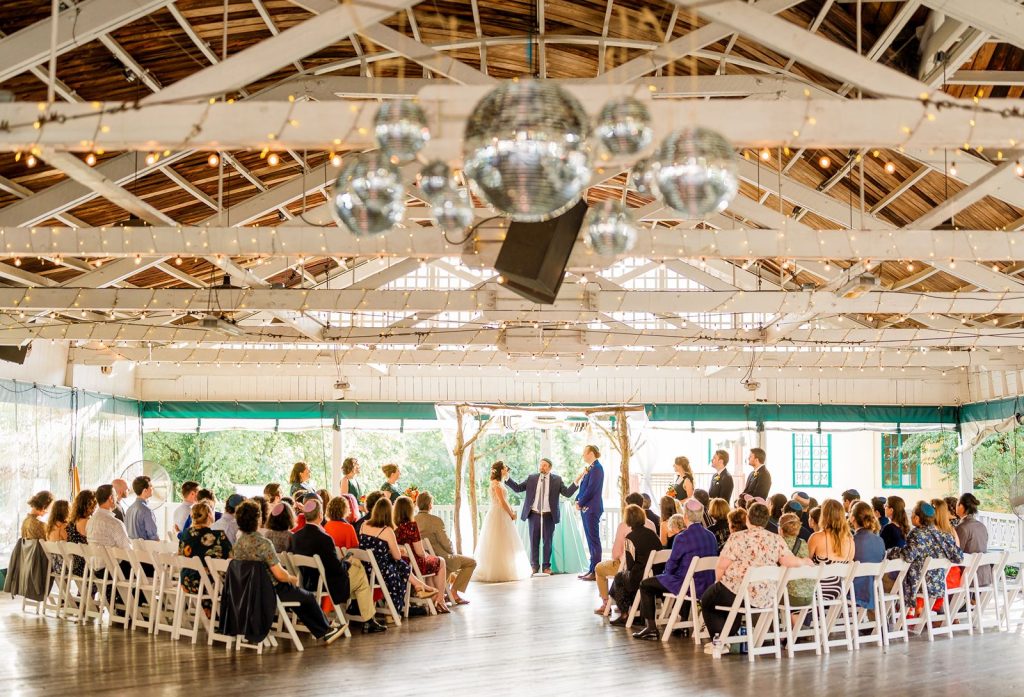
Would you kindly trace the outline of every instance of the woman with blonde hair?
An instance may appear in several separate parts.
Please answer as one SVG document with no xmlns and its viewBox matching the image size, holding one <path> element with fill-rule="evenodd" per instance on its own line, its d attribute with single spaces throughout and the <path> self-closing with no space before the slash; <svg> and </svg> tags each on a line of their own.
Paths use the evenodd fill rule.
<svg viewBox="0 0 1024 697">
<path fill-rule="evenodd" d="M 675 481 L 670 488 L 670 495 L 679 500 L 685 500 L 693 497 L 694 487 L 694 479 L 693 472 L 687 457 L 683 456 L 679 456 L 675 458 L 673 468 L 677 476 Z"/>
<path fill-rule="evenodd" d="M 382 465 L 381 470 L 385 477 L 385 483 L 380 487 L 380 491 L 385 492 L 389 497 L 389 499 L 393 505 L 402 494 L 402 493 L 396 485 L 401 476 L 401 472 L 399 466 L 392 463 Z"/>
<path fill-rule="evenodd" d="M 842 504 L 834 499 L 826 499 L 820 507 L 821 511 L 818 523 L 818 532 L 812 534 L 808 542 L 809 552 L 814 563 L 819 564 L 845 563 L 853 560 L 855 553 L 855 544 Z M 838 599 L 843 591 L 842 580 L 837 576 L 823 578 L 821 584 L 822 597 L 825 601 Z"/>
<path fill-rule="evenodd" d="M 959 548 L 961 546 L 958 534 L 952 523 L 952 519 L 951 512 L 945 499 L 941 498 L 935 498 L 930 501 L 935 511 L 935 527 L 941 531 L 951 535 Z"/>
<path fill-rule="evenodd" d="M 30 511 L 24 520 L 21 527 L 21 538 L 26 539 L 34 539 L 41 540 L 46 539 L 46 531 L 45 524 L 39 519 L 44 516 L 55 499 L 52 493 L 44 490 L 37 493 L 28 500 Z"/>
<path fill-rule="evenodd" d="M 668 522 L 670 518 L 678 513 L 679 507 L 676 498 L 670 495 L 666 495 L 660 499 L 660 513 L 659 536 L 662 544 L 665 549 L 671 549 L 673 537 L 679 532 L 675 529 L 670 529 Z"/>
<path fill-rule="evenodd" d="M 729 504 L 725 499 L 719 498 L 714 498 L 710 500 L 707 512 L 712 523 L 708 530 L 715 534 L 719 552 L 724 546 L 730 533 L 728 519 L 730 511 Z"/>
</svg>

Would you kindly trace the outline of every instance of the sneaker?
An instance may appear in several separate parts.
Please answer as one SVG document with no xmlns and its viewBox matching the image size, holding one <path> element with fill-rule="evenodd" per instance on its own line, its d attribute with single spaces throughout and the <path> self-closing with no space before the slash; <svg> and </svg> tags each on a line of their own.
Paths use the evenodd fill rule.
<svg viewBox="0 0 1024 697">
<path fill-rule="evenodd" d="M 710 642 L 704 645 L 704 653 L 710 655 L 714 653 L 714 645 Z"/>
<path fill-rule="evenodd" d="M 344 634 L 343 630 L 339 628 L 334 628 L 320 638 L 326 644 L 324 645 L 329 645 L 333 643 Z"/>
</svg>

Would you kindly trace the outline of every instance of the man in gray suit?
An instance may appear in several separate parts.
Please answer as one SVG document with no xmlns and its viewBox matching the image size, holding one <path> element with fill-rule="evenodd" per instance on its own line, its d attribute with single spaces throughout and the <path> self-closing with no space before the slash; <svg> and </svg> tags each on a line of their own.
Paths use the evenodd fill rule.
<svg viewBox="0 0 1024 697">
<path fill-rule="evenodd" d="M 431 513 L 433 500 L 430 492 L 424 491 L 419 493 L 416 503 L 419 511 L 415 518 L 422 539 L 429 541 L 434 554 L 444 559 L 451 577 L 456 576 L 451 582 L 453 598 L 457 604 L 469 604 L 468 600 L 462 598 L 460 594 L 464 593 L 476 568 L 476 561 L 471 557 L 453 553 L 452 544 L 445 530 L 444 520 Z"/>
</svg>

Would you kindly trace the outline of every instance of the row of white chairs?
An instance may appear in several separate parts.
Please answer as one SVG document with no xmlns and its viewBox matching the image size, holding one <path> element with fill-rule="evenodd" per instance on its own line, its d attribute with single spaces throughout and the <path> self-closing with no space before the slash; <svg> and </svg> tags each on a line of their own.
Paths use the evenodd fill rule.
<svg viewBox="0 0 1024 697">
<path fill-rule="evenodd" d="M 865 644 L 888 646 L 893 640 L 909 641 L 910 633 L 926 633 L 929 641 L 957 632 L 982 633 L 988 628 L 1009 630 L 1024 624 L 1024 578 L 1006 573 L 1007 567 L 1024 569 L 1024 552 L 995 551 L 981 554 L 965 554 L 962 564 L 952 564 L 946 559 L 926 558 L 915 595 L 922 600 L 923 613 L 910 619 L 902 588 L 910 565 L 902 560 L 889 560 L 878 563 L 851 562 L 793 568 L 761 567 L 748 569 L 733 605 L 716 609 L 729 613 L 718 651 L 728 651 L 728 644 L 746 644 L 749 660 L 765 653 L 781 657 L 783 638 L 788 656 L 804 650 L 813 650 L 819 655 L 839 646 L 855 651 Z M 695 574 L 715 570 L 719 557 L 693 558 L 678 594 L 666 594 L 659 604 L 656 617 L 663 643 L 678 629 L 688 629 L 697 645 L 710 638 L 703 623 L 695 585 Z M 947 586 L 941 598 L 931 597 L 926 582 L 929 572 L 939 572 L 946 576 L 954 565 L 961 569 L 961 582 L 955 589 Z M 770 584 L 777 602 L 766 608 L 755 607 L 751 601 L 751 588 L 756 584 Z M 789 581 L 806 581 L 813 589 L 813 600 L 808 606 L 795 603 L 789 592 Z M 874 613 L 857 602 L 855 580 L 866 579 L 874 597 Z M 653 576 L 652 567 L 667 562 L 671 550 L 661 550 L 649 556 L 643 578 Z M 822 580 L 837 579 L 838 597 L 823 594 Z M 626 626 L 631 628 L 640 607 L 639 592 L 628 613 Z M 983 568 L 992 569 L 992 581 L 982 585 L 978 571 Z M 742 620 L 747 634 L 735 634 L 729 630 Z M 687 616 L 681 616 L 684 605 L 688 603 Z M 937 600 L 942 600 L 941 609 L 934 609 Z M 993 617 L 986 616 L 991 606 Z"/>
</svg>

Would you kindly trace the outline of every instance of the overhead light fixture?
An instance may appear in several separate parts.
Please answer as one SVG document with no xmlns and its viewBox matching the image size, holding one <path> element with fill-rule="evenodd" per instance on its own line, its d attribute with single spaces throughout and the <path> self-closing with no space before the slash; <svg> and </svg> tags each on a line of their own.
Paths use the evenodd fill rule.
<svg viewBox="0 0 1024 697">
<path fill-rule="evenodd" d="M 204 329 L 218 332 L 232 336 L 241 336 L 245 335 L 244 330 L 239 327 L 235 323 L 216 317 L 203 317 L 200 321 L 200 326 Z"/>
<path fill-rule="evenodd" d="M 844 298 L 856 298 L 861 296 L 870 291 L 875 290 L 879 287 L 879 281 L 876 275 L 870 274 L 861 274 L 852 278 L 837 291 L 837 295 Z"/>
</svg>

